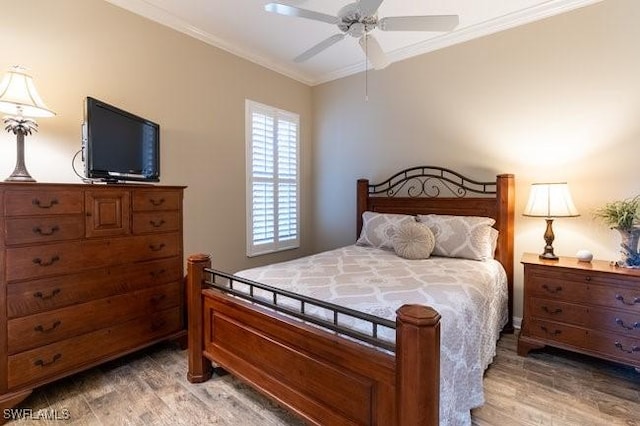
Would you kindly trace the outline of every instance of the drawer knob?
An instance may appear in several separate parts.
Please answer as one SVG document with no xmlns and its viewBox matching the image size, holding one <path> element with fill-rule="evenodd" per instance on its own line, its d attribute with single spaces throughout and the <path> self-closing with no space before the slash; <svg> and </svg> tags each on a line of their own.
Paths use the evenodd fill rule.
<svg viewBox="0 0 640 426">
<path fill-rule="evenodd" d="M 592 278 L 590 277 L 592 276 L 586 276 L 585 279 L 586 281 L 590 282 Z"/>
<path fill-rule="evenodd" d="M 544 289 L 549 293 L 554 294 L 558 293 L 563 290 L 561 286 L 558 286 L 554 288 L 551 288 L 547 285 L 545 284 L 541 286 Z"/>
<path fill-rule="evenodd" d="M 49 230 L 44 230 L 40 227 L 34 227 L 33 230 L 34 233 L 44 236 L 49 236 L 54 234 L 55 233 L 61 229 L 56 225 L 52 226 L 54 227 L 49 228 Z"/>
<path fill-rule="evenodd" d="M 617 294 L 615 297 L 616 300 L 620 301 L 624 304 L 629 305 L 634 305 L 640 303 L 640 297 L 636 297 L 632 300 L 634 301 L 628 302 L 626 301 L 623 295 Z"/>
<path fill-rule="evenodd" d="M 53 265 L 56 262 L 60 260 L 60 258 L 58 255 L 54 255 L 47 261 L 40 258 L 34 258 L 33 261 L 34 264 L 45 267 Z"/>
<path fill-rule="evenodd" d="M 561 308 L 557 308 L 554 310 L 551 309 L 546 306 L 542 306 L 542 310 L 551 315 L 554 315 L 562 313 L 562 309 Z"/>
<path fill-rule="evenodd" d="M 49 202 L 45 204 L 41 200 L 36 198 L 32 200 L 32 204 L 40 208 L 44 209 L 48 209 L 60 203 L 59 202 L 56 198 L 50 200 Z"/>
<path fill-rule="evenodd" d="M 149 247 L 150 250 L 156 252 L 161 250 L 166 246 L 164 245 L 166 244 L 162 243 L 158 245 L 150 244 Z"/>
<path fill-rule="evenodd" d="M 149 200 L 152 205 L 157 207 L 158 206 L 162 205 L 165 201 L 165 199 L 164 198 L 156 199 L 151 198 Z"/>
<path fill-rule="evenodd" d="M 625 325 L 623 320 L 619 318 L 615 318 L 615 323 L 628 330 L 632 330 L 636 328 L 640 328 L 640 322 L 635 322 L 633 326 L 631 326 Z"/>
<path fill-rule="evenodd" d="M 59 326 L 61 325 L 61 321 L 57 320 L 52 324 L 52 326 L 48 328 L 45 328 L 41 325 L 34 327 L 34 331 L 39 332 L 46 333 L 50 332 L 54 330 Z"/>
<path fill-rule="evenodd" d="M 562 333 L 562 331 L 557 329 L 553 331 L 549 331 L 546 326 L 540 326 L 541 330 L 545 332 L 545 333 L 549 335 L 554 336 L 558 335 Z"/>
<path fill-rule="evenodd" d="M 45 295 L 41 292 L 37 292 L 32 295 L 36 298 L 39 298 L 43 300 L 46 300 L 51 299 L 61 292 L 61 289 L 57 288 L 53 290 L 52 290 L 51 294 L 47 295 Z"/>
<path fill-rule="evenodd" d="M 52 357 L 51 361 L 44 361 L 41 359 L 37 359 L 34 363 L 35 366 L 39 366 L 43 367 L 51 365 L 61 359 L 62 356 L 59 352 Z"/>
<path fill-rule="evenodd" d="M 163 219 L 161 219 L 157 221 L 153 220 L 150 220 L 149 222 L 152 226 L 156 228 L 160 227 L 166 223 Z"/>
<path fill-rule="evenodd" d="M 635 352 L 640 352 L 640 346 L 635 345 L 633 346 L 629 349 L 625 349 L 620 341 L 615 341 L 615 347 L 619 349 L 621 351 L 626 353 L 631 354 Z"/>
</svg>

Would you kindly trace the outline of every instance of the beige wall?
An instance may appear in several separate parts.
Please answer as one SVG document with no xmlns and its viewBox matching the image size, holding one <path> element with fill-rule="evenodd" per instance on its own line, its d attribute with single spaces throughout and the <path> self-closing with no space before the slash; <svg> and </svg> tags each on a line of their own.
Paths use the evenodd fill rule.
<svg viewBox="0 0 640 426">
<path fill-rule="evenodd" d="M 365 79 L 362 73 L 314 88 L 314 172 L 316 249 L 325 249 L 351 243 L 355 237 L 355 180 L 361 176 L 380 181 L 403 167 L 426 164 L 446 166 L 474 177 L 490 179 L 498 173 L 514 173 L 517 181 L 516 232 L 516 263 L 524 252 L 541 252 L 543 247 L 544 220 L 521 217 L 531 182 L 568 181 L 581 217 L 576 219 L 559 219 L 554 222 L 556 254 L 573 256 L 579 248 L 587 248 L 601 259 L 617 259 L 618 236 L 593 219 L 593 209 L 611 200 L 640 194 L 638 153 L 640 148 L 640 3 L 636 0 L 607 0 L 599 4 L 394 64 L 385 70 L 370 72 L 368 90 L 369 102 L 365 102 Z M 521 317 L 522 283 L 521 268 L 517 263 L 515 316 Z"/>
<path fill-rule="evenodd" d="M 188 185 L 185 198 L 185 253 L 204 252 L 213 254 L 215 265 L 223 269 L 234 270 L 308 253 L 312 243 L 309 238 L 311 222 L 306 215 L 310 211 L 311 131 L 311 91 L 309 87 L 100 0 L 23 0 L 3 2 L 0 32 L 0 66 L 3 72 L 11 65 L 20 64 L 29 68 L 41 95 L 49 107 L 58 113 L 55 118 L 39 119 L 40 132 L 26 139 L 27 166 L 33 177 L 42 182 L 80 182 L 71 170 L 71 159 L 81 145 L 80 128 L 83 117 L 83 99 L 92 96 L 159 123 L 161 127 L 161 184 Z M 244 119 L 245 97 L 301 114 L 302 178 L 303 245 L 301 249 L 250 259 L 245 257 L 245 160 Z M 15 136 L 2 131 L 0 135 L 0 174 L 9 175 L 15 164 Z"/>
</svg>

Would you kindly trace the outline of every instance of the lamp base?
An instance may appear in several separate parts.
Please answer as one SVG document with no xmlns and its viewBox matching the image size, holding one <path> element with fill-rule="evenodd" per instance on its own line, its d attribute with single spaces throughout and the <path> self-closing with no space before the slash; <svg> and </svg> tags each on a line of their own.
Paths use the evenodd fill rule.
<svg viewBox="0 0 640 426">
<path fill-rule="evenodd" d="M 31 134 L 31 132 L 37 130 L 37 124 L 32 120 L 21 117 L 5 117 L 4 122 L 7 125 L 6 130 L 15 134 L 16 134 L 17 154 L 15 169 L 9 177 L 5 179 L 5 182 L 37 182 L 31 176 L 27 170 L 24 160 L 24 141 L 25 135 Z"/>
<path fill-rule="evenodd" d="M 560 258 L 553 253 L 546 253 L 546 252 L 544 253 L 539 255 L 539 258 L 543 260 L 557 260 Z"/>
</svg>

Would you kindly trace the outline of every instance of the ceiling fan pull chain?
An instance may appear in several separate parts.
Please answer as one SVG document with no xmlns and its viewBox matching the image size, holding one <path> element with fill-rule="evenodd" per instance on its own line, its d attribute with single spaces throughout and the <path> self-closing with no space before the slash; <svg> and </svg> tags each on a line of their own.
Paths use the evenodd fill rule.
<svg viewBox="0 0 640 426">
<path fill-rule="evenodd" d="M 368 43 L 367 36 L 365 33 L 364 37 L 365 51 L 365 60 L 364 58 L 365 66 L 365 102 L 368 102 Z"/>
</svg>

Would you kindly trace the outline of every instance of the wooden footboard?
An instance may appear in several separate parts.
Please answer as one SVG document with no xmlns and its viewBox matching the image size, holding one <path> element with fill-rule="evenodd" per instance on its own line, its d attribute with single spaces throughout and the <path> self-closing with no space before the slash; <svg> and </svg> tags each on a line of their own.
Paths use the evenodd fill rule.
<svg viewBox="0 0 640 426">
<path fill-rule="evenodd" d="M 404 305 L 397 312 L 395 354 L 379 350 L 340 336 L 333 332 L 292 319 L 271 310 L 246 302 L 204 285 L 205 269 L 212 265 L 207 255 L 193 255 L 188 260 L 189 381 L 196 383 L 207 380 L 211 375 L 211 361 L 223 368 L 293 411 L 312 424 L 351 425 L 439 425 L 440 315 L 431 308 L 419 305 Z"/>
</svg>

